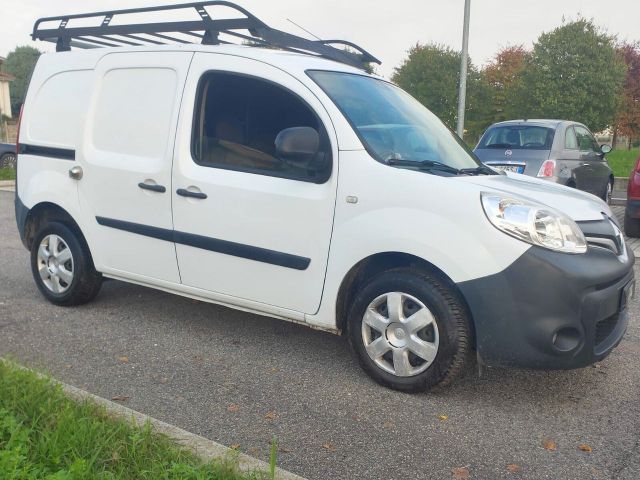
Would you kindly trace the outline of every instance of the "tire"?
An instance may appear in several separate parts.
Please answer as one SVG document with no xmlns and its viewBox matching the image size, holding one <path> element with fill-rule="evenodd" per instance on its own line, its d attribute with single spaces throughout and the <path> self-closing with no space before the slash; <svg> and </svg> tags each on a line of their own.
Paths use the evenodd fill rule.
<svg viewBox="0 0 640 480">
<path fill-rule="evenodd" d="M 91 256 L 85 241 L 64 224 L 56 222 L 51 222 L 44 225 L 38 232 L 34 238 L 31 249 L 31 264 L 33 277 L 41 293 L 53 304 L 64 306 L 80 305 L 91 301 L 99 292 L 102 281 L 102 275 L 95 270 Z"/>
<path fill-rule="evenodd" d="M 437 276 L 417 269 L 403 268 L 384 272 L 367 282 L 356 295 L 351 307 L 347 321 L 348 333 L 350 344 L 364 370 L 381 385 L 405 392 L 419 392 L 428 390 L 436 386 L 445 386 L 463 372 L 471 355 L 471 341 L 470 318 L 464 303 L 456 292 Z M 413 352 L 427 352 L 420 356 Z M 397 310 L 393 305 L 402 305 Z"/>
<path fill-rule="evenodd" d="M 15 153 L 10 152 L 3 154 L 0 158 L 0 168 L 10 168 L 15 169 L 16 167 L 16 157 Z"/>
<path fill-rule="evenodd" d="M 625 210 L 624 223 L 624 233 L 629 237 L 640 237 L 640 219 L 631 218 Z"/>
</svg>

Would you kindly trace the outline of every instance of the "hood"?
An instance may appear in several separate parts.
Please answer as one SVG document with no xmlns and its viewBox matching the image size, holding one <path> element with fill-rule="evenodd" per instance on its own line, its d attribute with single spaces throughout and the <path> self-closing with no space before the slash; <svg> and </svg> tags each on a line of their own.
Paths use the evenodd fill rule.
<svg viewBox="0 0 640 480">
<path fill-rule="evenodd" d="M 468 182 L 481 187 L 489 192 L 498 192 L 540 203 L 560 211 L 564 213 L 576 221 L 602 220 L 603 213 L 609 217 L 614 218 L 613 214 L 607 204 L 594 195 L 578 190 L 535 178 L 508 172 L 506 175 L 473 176 L 457 177 L 458 180 Z"/>
</svg>

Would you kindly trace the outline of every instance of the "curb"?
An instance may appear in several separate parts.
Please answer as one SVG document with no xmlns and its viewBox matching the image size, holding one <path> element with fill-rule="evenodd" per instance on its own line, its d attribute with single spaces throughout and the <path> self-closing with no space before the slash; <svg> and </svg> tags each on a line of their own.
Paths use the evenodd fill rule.
<svg viewBox="0 0 640 480">
<path fill-rule="evenodd" d="M 210 460 L 233 456 L 237 459 L 239 469 L 244 472 L 252 472 L 256 471 L 269 472 L 269 464 L 263 461 L 232 449 L 213 441 L 159 420 L 88 392 L 7 360 L 0 357 L 0 361 L 8 362 L 17 367 L 28 370 L 61 386 L 62 390 L 70 397 L 78 401 L 89 401 L 104 407 L 107 412 L 115 416 L 132 422 L 140 428 L 149 422 L 155 432 L 168 436 L 178 444 L 190 450 L 205 462 Z M 306 480 L 305 478 L 276 467 L 275 480 Z"/>
<path fill-rule="evenodd" d="M 0 180 L 0 187 L 15 187 L 15 181 L 13 180 Z"/>
<path fill-rule="evenodd" d="M 621 190 L 626 191 L 629 178 L 627 177 L 615 177 L 614 180 L 614 190 Z"/>
</svg>

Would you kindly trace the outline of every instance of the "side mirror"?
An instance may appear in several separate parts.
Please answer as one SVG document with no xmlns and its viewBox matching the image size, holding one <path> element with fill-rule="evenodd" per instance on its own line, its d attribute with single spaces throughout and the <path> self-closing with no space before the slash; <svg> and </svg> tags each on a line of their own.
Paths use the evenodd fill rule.
<svg viewBox="0 0 640 480">
<path fill-rule="evenodd" d="M 600 146 L 600 150 L 602 154 L 607 154 L 612 151 L 612 147 L 611 146 L 607 144 L 604 144 Z"/>
<path fill-rule="evenodd" d="M 319 150 L 320 144 L 320 137 L 317 131 L 310 127 L 293 127 L 282 130 L 277 136 L 275 140 L 276 154 L 280 159 L 296 162 L 308 162 L 314 159 Z"/>
</svg>

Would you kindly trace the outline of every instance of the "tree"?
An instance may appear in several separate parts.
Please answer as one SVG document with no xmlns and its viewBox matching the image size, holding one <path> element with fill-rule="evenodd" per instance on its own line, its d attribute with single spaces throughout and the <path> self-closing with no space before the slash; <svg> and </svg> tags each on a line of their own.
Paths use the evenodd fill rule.
<svg viewBox="0 0 640 480">
<path fill-rule="evenodd" d="M 10 98 L 12 111 L 14 116 L 18 114 L 25 95 L 32 72 L 41 53 L 39 50 L 29 46 L 20 46 L 8 54 L 3 66 L 4 71 L 13 75 L 16 79 L 11 83 Z"/>
<path fill-rule="evenodd" d="M 434 113 L 446 124 L 453 129 L 456 123 L 457 115 L 458 85 L 459 87 L 461 54 L 446 46 L 435 44 L 417 44 L 408 51 L 408 56 L 400 66 L 394 69 L 392 81 L 411 94 Z M 485 114 L 485 103 L 478 100 L 489 95 L 488 87 L 470 61 L 468 69 L 466 115 L 467 122 L 466 129 L 470 137 L 475 139 L 478 134 L 478 124 L 485 123 L 481 119 Z"/>
<path fill-rule="evenodd" d="M 629 137 L 629 147 L 632 139 L 640 137 L 640 43 L 623 43 L 618 48 L 619 55 L 623 58 L 627 68 L 626 80 L 624 84 L 623 97 L 622 103 L 617 115 L 614 130 L 614 144 L 617 134 L 621 134 Z"/>
<path fill-rule="evenodd" d="M 596 132 L 612 126 L 619 107 L 626 71 L 624 63 L 615 50 L 614 38 L 603 32 L 589 20 L 579 19 L 540 36 L 533 49 L 531 55 L 525 58 L 522 83 L 519 89 L 518 101 L 516 107 L 524 117 L 560 118 L 580 121 Z"/>
<path fill-rule="evenodd" d="M 519 94 L 522 87 L 522 76 L 525 63 L 528 53 L 523 46 L 519 45 L 502 49 L 495 56 L 491 62 L 481 72 L 491 91 L 490 104 L 487 108 L 492 123 L 512 119 L 521 116 L 517 108 Z"/>
</svg>

